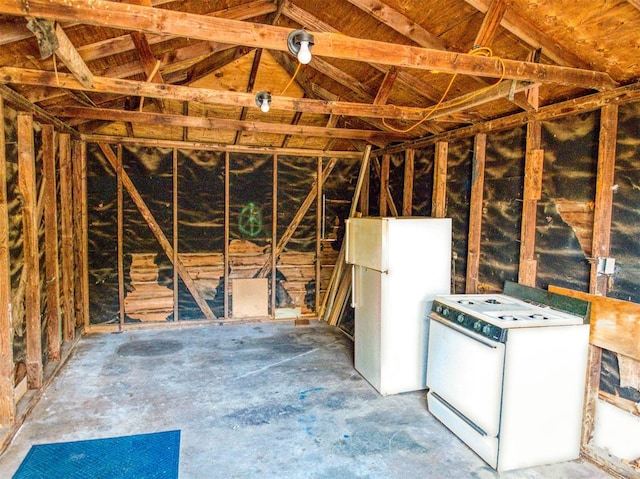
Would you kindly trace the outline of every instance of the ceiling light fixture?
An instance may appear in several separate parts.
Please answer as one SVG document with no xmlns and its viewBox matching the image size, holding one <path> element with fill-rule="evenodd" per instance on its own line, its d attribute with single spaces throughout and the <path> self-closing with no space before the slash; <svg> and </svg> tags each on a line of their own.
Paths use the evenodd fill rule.
<svg viewBox="0 0 640 479">
<path fill-rule="evenodd" d="M 256 104 L 258 105 L 263 113 L 267 113 L 270 109 L 271 99 L 271 94 L 265 91 L 261 91 L 256 94 L 255 99 Z"/>
<path fill-rule="evenodd" d="M 314 44 L 314 36 L 303 30 L 293 30 L 288 37 L 288 46 L 289 50 L 293 55 L 297 56 L 298 60 L 301 64 L 308 64 L 311 60 L 311 53 L 310 49 Z"/>
</svg>

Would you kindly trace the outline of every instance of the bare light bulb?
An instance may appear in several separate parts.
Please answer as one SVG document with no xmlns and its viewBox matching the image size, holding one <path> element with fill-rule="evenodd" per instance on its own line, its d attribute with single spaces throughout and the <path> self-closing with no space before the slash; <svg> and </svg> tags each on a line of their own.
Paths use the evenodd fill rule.
<svg viewBox="0 0 640 479">
<path fill-rule="evenodd" d="M 298 59 L 301 64 L 308 64 L 311 60 L 312 56 L 309 47 L 309 41 L 303 41 L 300 41 L 300 45 L 299 50 L 297 56 Z"/>
<path fill-rule="evenodd" d="M 263 113 L 265 113 L 269 112 L 270 108 L 269 102 L 267 98 L 265 97 L 264 97 L 261 99 L 260 108 Z"/>
</svg>

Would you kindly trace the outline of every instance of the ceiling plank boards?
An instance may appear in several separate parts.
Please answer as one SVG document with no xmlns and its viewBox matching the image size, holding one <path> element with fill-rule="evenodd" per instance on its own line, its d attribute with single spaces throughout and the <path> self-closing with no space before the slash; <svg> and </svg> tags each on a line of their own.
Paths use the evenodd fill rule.
<svg viewBox="0 0 640 479">
<path fill-rule="evenodd" d="M 22 0 L 7 0 L 0 3 L 0 13 L 19 16 L 28 15 L 65 21 L 79 21 L 90 24 L 153 33 L 166 33 L 184 37 L 238 44 L 287 51 L 287 37 L 291 30 L 286 28 L 192 14 L 99 0 L 30 0 L 26 12 Z M 469 75 L 546 82 L 577 86 L 582 88 L 603 90 L 614 88 L 617 84 L 607 73 L 504 59 L 500 61 L 496 59 L 388 43 L 325 33 L 315 33 L 314 55 L 325 56 L 411 68 L 442 71 Z"/>
<path fill-rule="evenodd" d="M 492 43 L 507 8 L 507 0 L 492 0 L 483 20 L 481 27 L 476 37 L 472 48 L 479 47 L 488 47 Z"/>
</svg>

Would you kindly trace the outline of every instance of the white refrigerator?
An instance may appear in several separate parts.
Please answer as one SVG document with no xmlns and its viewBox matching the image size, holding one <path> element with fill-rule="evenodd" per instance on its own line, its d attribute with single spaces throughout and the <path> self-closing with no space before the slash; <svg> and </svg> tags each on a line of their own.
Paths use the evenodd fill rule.
<svg viewBox="0 0 640 479">
<path fill-rule="evenodd" d="M 450 293 L 451 268 L 451 220 L 419 217 L 366 217 L 347 219 L 346 224 L 346 262 L 352 265 L 352 305 L 355 310 L 354 345 L 354 368 L 382 395 L 425 389 L 428 334 L 428 315 L 435 295 Z"/>
</svg>

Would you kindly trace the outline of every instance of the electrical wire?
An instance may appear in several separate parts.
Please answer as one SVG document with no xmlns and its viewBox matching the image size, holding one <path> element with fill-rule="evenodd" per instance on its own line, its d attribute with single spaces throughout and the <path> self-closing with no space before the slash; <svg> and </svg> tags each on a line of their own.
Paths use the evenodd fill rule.
<svg viewBox="0 0 640 479">
<path fill-rule="evenodd" d="M 506 72 L 506 68 L 504 61 L 501 57 L 494 57 L 491 49 L 487 47 L 475 46 L 467 54 L 477 56 L 481 56 L 489 58 L 495 58 L 500 62 L 501 68 L 501 75 L 498 81 L 481 89 L 466 97 L 457 101 L 453 101 L 447 105 L 447 108 L 460 105 L 498 86 L 504 80 Z M 381 119 L 384 126 L 394 132 L 401 133 L 406 133 L 410 132 L 428 120 L 435 112 L 439 110 L 452 87 L 454 82 L 458 75 L 457 71 L 453 75 L 447 87 L 438 102 L 433 106 L 421 110 L 428 113 L 423 118 L 411 126 L 405 129 L 396 128 L 388 124 L 385 118 Z"/>
<path fill-rule="evenodd" d="M 300 69 L 302 65 L 302 63 L 298 62 L 298 65 L 292 77 L 289 82 L 285 87 L 280 94 L 280 96 L 284 95 L 284 94 L 287 90 L 290 87 L 297 76 Z"/>
</svg>

